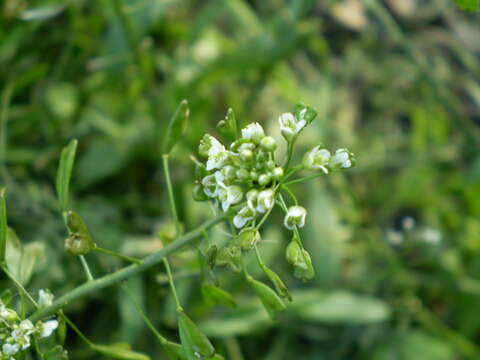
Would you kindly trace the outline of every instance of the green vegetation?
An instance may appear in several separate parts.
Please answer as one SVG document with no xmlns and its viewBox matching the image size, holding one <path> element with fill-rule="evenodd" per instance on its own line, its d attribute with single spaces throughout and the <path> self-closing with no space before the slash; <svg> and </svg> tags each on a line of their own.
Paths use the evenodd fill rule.
<svg viewBox="0 0 480 360">
<path fill-rule="evenodd" d="M 0 5 L 0 266 L 0 318 L 0 334 L 22 328 L 22 342 L 32 341 L 32 350 L 24 359 L 196 359 L 195 352 L 208 359 L 248 360 L 387 359 L 440 360 L 480 358 L 480 156 L 480 14 L 478 0 L 365 0 L 207 0 L 110 0 L 94 1 L 4 0 Z M 239 215 L 242 207 L 232 200 L 226 213 L 213 214 L 208 202 L 193 201 L 192 194 L 205 198 L 203 179 L 213 171 L 201 169 L 198 145 L 207 132 L 229 145 L 249 123 L 258 122 L 273 140 L 258 141 L 242 155 L 247 162 L 261 150 L 286 160 L 283 167 L 266 168 L 259 190 L 273 183 L 283 195 L 276 199 L 279 206 L 262 212 L 255 224 L 247 225 L 234 242 L 227 234 L 233 230 L 225 220 Z M 285 128 L 280 131 L 278 116 L 290 111 L 299 117 L 298 102 L 308 104 L 319 113 L 293 145 Z M 356 167 L 335 173 L 321 143 L 330 149 L 347 148 L 356 154 Z M 282 183 L 290 167 L 299 173 Z M 8 341 L 0 337 L 0 352 Z"/>
</svg>

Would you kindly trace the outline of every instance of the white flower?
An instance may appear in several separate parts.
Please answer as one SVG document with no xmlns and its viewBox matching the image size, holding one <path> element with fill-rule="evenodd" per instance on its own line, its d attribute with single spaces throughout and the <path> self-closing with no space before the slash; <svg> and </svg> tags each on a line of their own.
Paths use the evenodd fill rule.
<svg viewBox="0 0 480 360">
<path fill-rule="evenodd" d="M 305 127 L 307 123 L 303 116 L 299 119 L 296 119 L 292 113 L 285 113 L 280 116 L 278 120 L 279 122 L 282 135 L 287 141 L 291 141 L 295 136 L 299 134 L 301 130 Z"/>
<path fill-rule="evenodd" d="M 54 298 L 53 294 L 50 293 L 42 289 L 39 290 L 38 300 L 38 304 L 41 308 L 50 306 L 52 303 Z"/>
<path fill-rule="evenodd" d="M 386 233 L 386 237 L 388 242 L 393 245 L 399 245 L 404 241 L 404 237 L 402 232 L 393 229 L 389 229 Z"/>
<path fill-rule="evenodd" d="M 307 213 L 306 209 L 304 207 L 298 206 L 291 206 L 288 210 L 286 215 L 284 219 L 284 225 L 287 229 L 292 230 L 293 230 L 295 226 L 302 227 L 305 225 L 305 220 Z"/>
<path fill-rule="evenodd" d="M 243 138 L 248 139 L 256 143 L 258 143 L 263 139 L 265 135 L 263 127 L 258 123 L 255 122 L 248 125 L 243 129 L 241 130 L 242 136 Z"/>
<path fill-rule="evenodd" d="M 230 207 L 232 205 L 239 203 L 243 197 L 243 193 L 240 187 L 235 185 L 229 186 L 224 186 L 224 185 L 219 188 L 218 193 L 218 198 L 221 202 L 223 211 L 227 211 Z"/>
<path fill-rule="evenodd" d="M 205 194 L 209 197 L 214 198 L 218 196 L 218 192 L 220 187 L 225 185 L 224 184 L 223 182 L 224 178 L 223 174 L 219 171 L 218 171 L 213 174 L 209 175 L 208 175 L 202 179 L 202 186 L 203 184 Z"/>
<path fill-rule="evenodd" d="M 429 228 L 425 228 L 421 233 L 421 235 L 423 239 L 426 243 L 435 244 L 440 242 L 441 240 L 441 233 L 437 229 Z"/>
<path fill-rule="evenodd" d="M 257 199 L 257 206 L 256 210 L 261 213 L 264 213 L 273 207 L 274 203 L 274 198 L 275 194 L 273 190 L 271 189 L 267 189 L 260 192 L 259 193 Z"/>
<path fill-rule="evenodd" d="M 41 323 L 39 327 L 40 329 L 40 336 L 43 338 L 49 337 L 58 327 L 59 324 L 57 320 L 51 320 L 44 323 Z"/>
<path fill-rule="evenodd" d="M 206 170 L 220 169 L 224 164 L 228 157 L 228 153 L 225 148 L 217 139 L 210 135 L 206 134 L 202 139 L 200 143 L 199 150 L 200 155 L 208 158 L 206 165 Z"/>
<path fill-rule="evenodd" d="M 14 355 L 19 351 L 19 347 L 18 344 L 12 344 L 6 343 L 2 345 L 2 350 L 5 355 Z"/>
<path fill-rule="evenodd" d="M 333 157 L 331 157 L 329 165 L 332 168 L 348 168 L 352 167 L 351 153 L 347 150 L 347 149 L 343 148 L 342 149 L 338 149 Z"/>
<path fill-rule="evenodd" d="M 20 330 L 25 333 L 29 334 L 33 332 L 34 328 L 33 324 L 30 320 L 26 319 L 27 320 L 23 320 L 19 325 Z"/>
<path fill-rule="evenodd" d="M 255 189 L 251 189 L 253 190 L 248 191 L 246 195 L 247 203 L 248 209 L 249 207 L 252 211 L 256 211 L 257 205 L 257 200 L 259 192 L 259 191 Z"/>
<path fill-rule="evenodd" d="M 320 147 L 322 146 L 316 146 L 310 151 L 306 153 L 303 160 L 303 164 L 307 170 L 316 170 L 320 169 L 326 174 L 328 174 L 328 170 L 327 166 L 331 157 L 330 152 L 326 149 Z"/>
<path fill-rule="evenodd" d="M 206 168 L 208 171 L 216 169 L 220 169 L 224 166 L 226 161 L 228 158 L 228 152 L 223 147 L 223 151 L 220 151 L 213 153 L 209 157 L 206 163 Z"/>
<path fill-rule="evenodd" d="M 255 211 L 246 206 L 240 210 L 234 218 L 233 221 L 234 225 L 238 228 L 242 228 L 248 221 L 252 220 L 255 216 Z"/>
</svg>

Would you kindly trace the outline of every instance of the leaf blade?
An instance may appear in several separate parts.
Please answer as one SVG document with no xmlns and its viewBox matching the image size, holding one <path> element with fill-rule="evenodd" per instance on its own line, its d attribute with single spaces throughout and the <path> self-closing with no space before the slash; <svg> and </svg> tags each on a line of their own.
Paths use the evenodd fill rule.
<svg viewBox="0 0 480 360">
<path fill-rule="evenodd" d="M 76 152 L 78 142 L 77 139 L 73 139 L 62 151 L 58 168 L 56 182 L 56 188 L 62 211 L 64 211 L 67 209 L 69 197 L 69 189 L 70 183 Z"/>
</svg>

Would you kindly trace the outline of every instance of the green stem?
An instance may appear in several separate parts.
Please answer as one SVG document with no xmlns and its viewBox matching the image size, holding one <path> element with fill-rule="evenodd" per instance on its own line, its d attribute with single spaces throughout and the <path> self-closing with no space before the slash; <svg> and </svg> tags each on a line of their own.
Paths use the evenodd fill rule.
<svg viewBox="0 0 480 360">
<path fill-rule="evenodd" d="M 179 300 L 174 282 L 170 266 L 167 258 L 165 257 L 163 260 L 164 265 L 166 269 L 170 285 L 174 298 L 176 305 L 177 310 L 178 312 L 183 311 L 183 309 Z"/>
<path fill-rule="evenodd" d="M 286 185 L 282 185 L 282 189 L 286 191 L 294 202 L 295 205 L 298 205 L 298 202 L 296 197 L 292 192 Z"/>
<path fill-rule="evenodd" d="M 34 306 L 35 308 L 39 308 L 37 303 L 23 286 L 9 271 L 6 267 L 7 266 L 2 266 L 2 269 L 4 272 L 8 277 L 15 285 L 23 296 L 27 298 Z"/>
<path fill-rule="evenodd" d="M 55 300 L 53 304 L 34 313 L 29 320 L 36 321 L 48 315 L 56 312 L 68 304 L 80 298 L 117 283 L 122 280 L 129 278 L 148 269 L 157 264 L 163 261 L 166 256 L 175 252 L 191 243 L 197 238 L 202 235 L 202 232 L 216 225 L 221 222 L 232 213 L 228 212 L 220 215 L 200 225 L 196 229 L 185 234 L 172 243 L 165 247 L 159 251 L 144 258 L 140 264 L 132 264 L 124 268 L 84 284 L 76 288 Z"/>
<path fill-rule="evenodd" d="M 181 234 L 181 228 L 177 211 L 175 203 L 175 200 L 171 180 L 169 168 L 169 155 L 164 153 L 163 158 L 163 165 L 164 169 L 167 188 L 169 200 L 172 216 L 173 216 L 178 236 L 179 235 Z"/>
<path fill-rule="evenodd" d="M 96 246 L 94 250 L 100 253 L 101 253 L 112 256 L 117 257 L 121 259 L 132 263 L 139 264 L 142 262 L 139 259 L 133 258 L 129 256 L 118 253 L 114 251 Z"/>
<path fill-rule="evenodd" d="M 259 265 L 262 269 L 263 270 L 266 266 L 261 256 L 261 254 L 259 250 L 257 245 L 256 244 L 254 245 L 257 261 Z"/>
<path fill-rule="evenodd" d="M 124 283 L 122 287 L 122 288 L 127 295 L 129 297 L 137 311 L 140 315 L 146 324 L 147 326 L 152 332 L 162 345 L 168 342 L 168 340 L 163 336 L 162 336 L 149 319 L 134 296 L 128 291 L 128 287 Z"/>
<path fill-rule="evenodd" d="M 303 177 L 298 179 L 292 180 L 288 182 L 285 182 L 284 185 L 286 185 L 286 186 L 302 182 L 310 180 L 324 175 L 326 174 L 324 172 L 320 172 L 318 173 L 317 173 Z"/>
<path fill-rule="evenodd" d="M 79 258 L 86 275 L 87 279 L 89 282 L 94 280 L 93 276 L 91 272 L 88 264 L 84 256 L 83 255 L 79 255 Z"/>
</svg>

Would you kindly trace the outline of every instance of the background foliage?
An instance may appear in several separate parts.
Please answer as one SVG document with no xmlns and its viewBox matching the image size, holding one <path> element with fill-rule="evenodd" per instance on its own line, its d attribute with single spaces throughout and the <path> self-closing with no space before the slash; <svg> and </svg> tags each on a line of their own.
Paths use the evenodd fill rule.
<svg viewBox="0 0 480 360">
<path fill-rule="evenodd" d="M 221 284 L 235 294 L 240 306 L 235 310 L 205 305 L 201 298 L 196 259 L 189 251 L 172 258 L 180 294 L 184 303 L 228 359 L 445 359 L 480 358 L 480 319 L 477 306 L 480 299 L 480 112 L 480 15 L 463 12 L 448 0 L 352 0 L 338 1 L 234 0 L 186 1 L 166 0 L 44 1 L 6 0 L 1 4 L 0 31 L 1 136 L 0 141 L 1 182 L 8 190 L 9 223 L 24 246 L 17 251 L 26 264 L 24 278 L 32 292 L 47 287 L 59 295 L 85 281 L 77 260 L 63 251 L 65 232 L 54 187 L 55 172 L 62 147 L 73 137 L 80 139 L 72 182 L 74 208 L 87 222 L 98 244 L 137 257 L 153 252 L 170 240 L 172 229 L 159 157 L 168 120 L 182 98 L 189 99 L 192 117 L 187 133 L 173 155 L 172 169 L 179 210 L 187 229 L 210 217 L 208 208 L 191 200 L 193 165 L 189 158 L 205 131 L 212 131 L 231 105 L 242 123 L 257 121 L 279 136 L 276 117 L 301 99 L 319 109 L 319 117 L 299 142 L 304 151 L 322 141 L 329 147 L 346 146 L 357 154 L 357 167 L 352 171 L 317 180 L 297 190 L 310 213 L 303 233 L 316 268 L 317 278 L 306 284 L 292 278 L 282 252 L 289 235 L 280 228 L 281 213 L 267 225 L 262 250 L 293 291 L 294 301 L 280 321 L 272 323 L 239 276 L 220 272 Z M 118 286 L 69 305 L 66 311 L 89 336 L 101 342 L 126 342 L 160 360 L 159 346 Z M 175 311 L 162 268 L 155 268 L 129 281 L 128 285 L 159 329 L 175 338 Z M 89 254 L 94 273 L 100 275 L 124 265 L 117 260 Z M 73 359 L 95 358 L 72 333 L 66 343 Z M 214 236 L 222 242 L 221 229 Z M 1 288 L 11 285 L 3 278 Z"/>
</svg>

